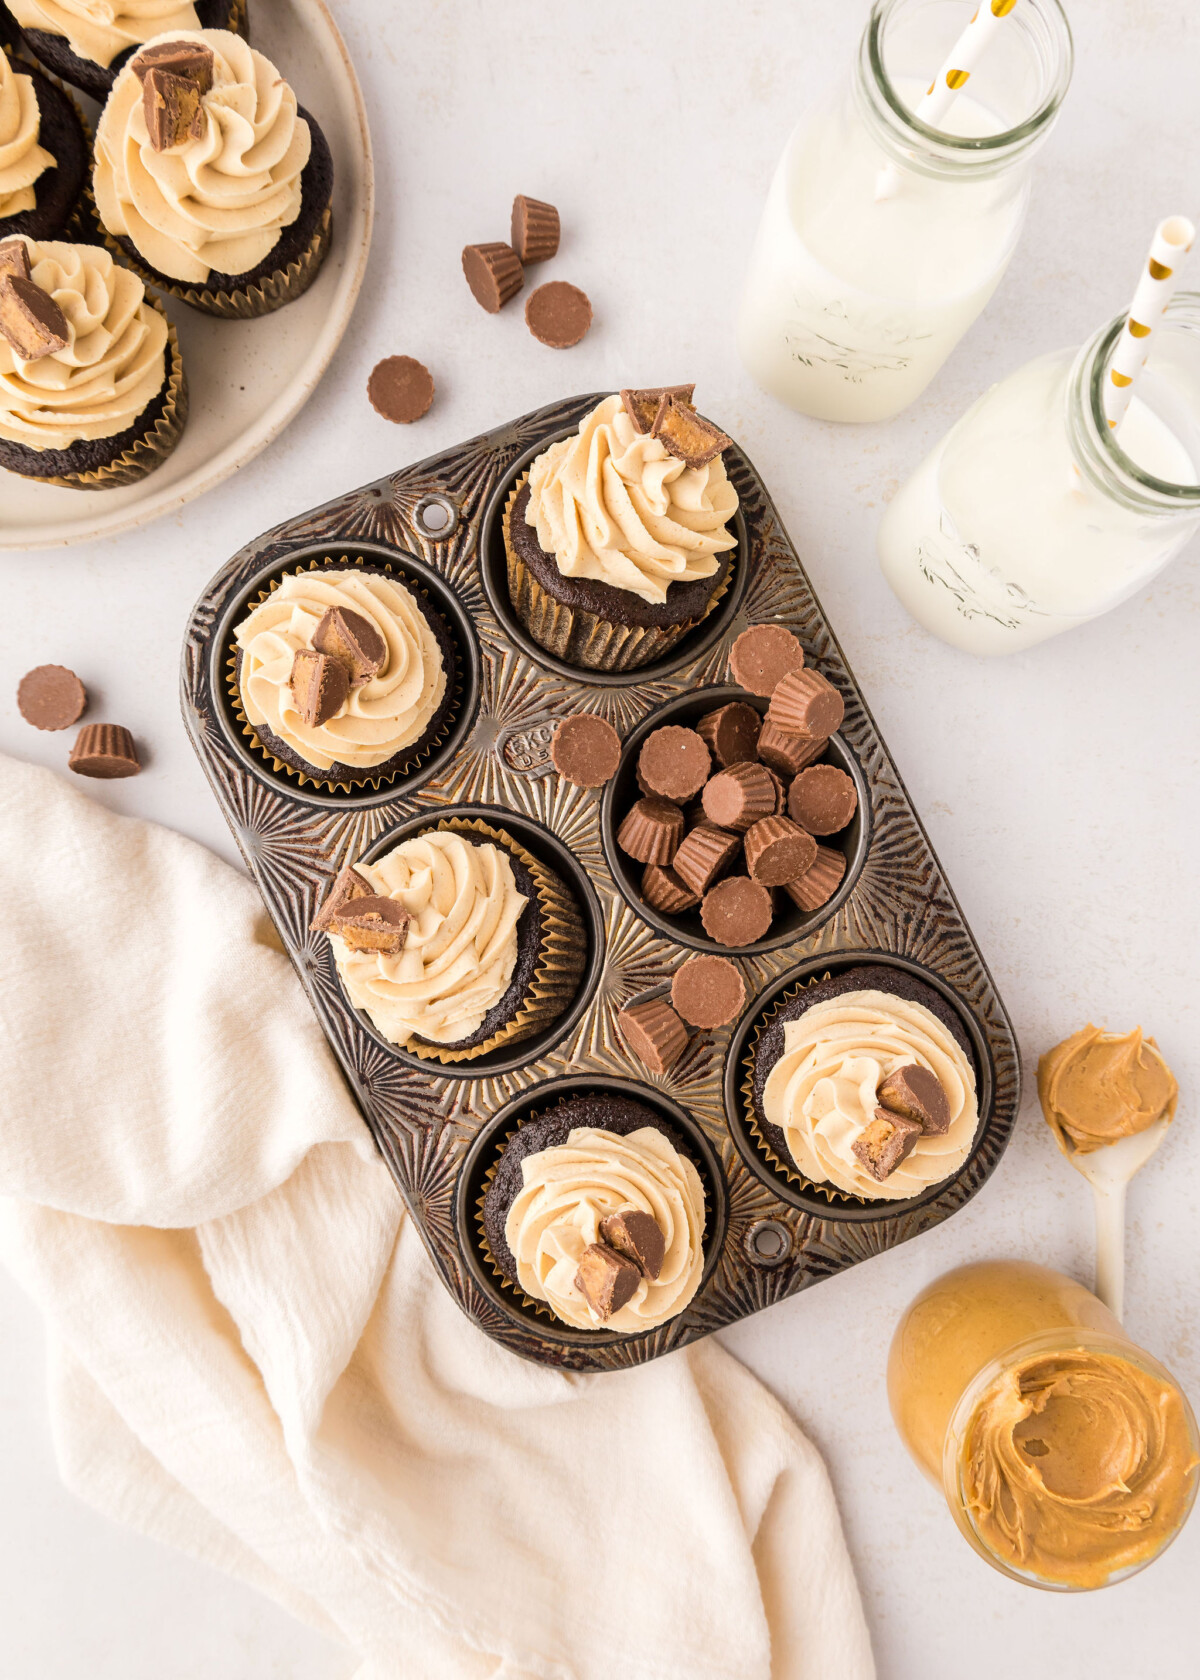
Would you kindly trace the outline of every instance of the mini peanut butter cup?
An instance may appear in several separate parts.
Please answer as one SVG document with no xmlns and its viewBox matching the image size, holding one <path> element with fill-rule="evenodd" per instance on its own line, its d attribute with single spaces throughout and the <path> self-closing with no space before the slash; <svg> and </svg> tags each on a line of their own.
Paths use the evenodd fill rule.
<svg viewBox="0 0 1200 1680">
<path fill-rule="evenodd" d="M 511 246 L 502 241 L 466 246 L 462 253 L 463 272 L 472 293 L 481 306 L 489 313 L 496 313 L 520 291 L 524 282 L 523 268 L 517 255 Z"/>
<path fill-rule="evenodd" d="M 683 1020 L 700 1029 L 716 1029 L 734 1020 L 745 1007 L 746 997 L 745 984 L 737 967 L 727 959 L 710 955 L 700 955 L 688 959 L 676 973 L 672 981 L 671 998 L 674 1007 Z"/>
<path fill-rule="evenodd" d="M 20 681 L 17 692 L 18 709 L 24 719 L 38 729 L 49 731 L 62 730 L 76 723 L 87 707 L 87 694 L 83 684 L 73 671 L 59 665 L 42 665 L 28 672 Z"/>
<path fill-rule="evenodd" d="M 427 413 L 434 400 L 435 388 L 433 377 L 423 363 L 410 356 L 398 355 L 385 358 L 377 363 L 369 376 L 367 388 L 368 398 L 372 406 L 381 417 L 393 423 L 413 424 Z"/>
<path fill-rule="evenodd" d="M 787 817 L 771 815 L 757 822 L 745 835 L 745 851 L 747 864 L 751 877 L 765 887 L 778 887 L 797 880 L 808 871 L 816 860 L 818 850 L 816 841 Z"/>
<path fill-rule="evenodd" d="M 340 660 L 311 648 L 300 648 L 295 652 L 289 684 L 293 700 L 304 724 L 309 727 L 319 727 L 333 718 L 347 701 L 350 690 L 349 668 Z"/>
<path fill-rule="evenodd" d="M 750 945 L 765 937 L 773 920 L 773 900 L 767 888 L 745 876 L 734 876 L 721 881 L 704 895 L 701 908 L 701 920 L 706 933 L 717 943 L 733 948 Z"/>
<path fill-rule="evenodd" d="M 664 397 L 670 396 L 685 406 L 693 406 L 694 384 L 652 388 L 622 389 L 620 394 L 623 405 L 639 434 L 647 436 L 651 433 Z"/>
<path fill-rule="evenodd" d="M 737 833 L 745 833 L 762 818 L 772 816 L 777 808 L 778 786 L 770 770 L 761 764 L 741 761 L 712 777 L 703 788 L 702 802 L 706 819 L 715 826 Z"/>
<path fill-rule="evenodd" d="M 32 280 L 11 272 L 0 275 L 0 335 L 23 362 L 31 364 L 67 347 L 69 327 L 58 302 Z"/>
<path fill-rule="evenodd" d="M 552 348 L 569 348 L 580 342 L 591 327 L 593 316 L 591 301 L 581 289 L 563 281 L 545 283 L 530 295 L 525 308 L 525 319 L 531 333 L 540 343 Z"/>
<path fill-rule="evenodd" d="M 635 803 L 626 816 L 617 835 L 618 846 L 638 862 L 664 866 L 672 863 L 684 835 L 683 812 L 671 801 L 651 796 Z"/>
<path fill-rule="evenodd" d="M 838 691 L 816 671 L 801 668 L 781 678 L 772 694 L 768 714 L 769 720 L 785 732 L 800 735 L 827 737 L 840 727 L 844 714 L 844 704 Z"/>
<path fill-rule="evenodd" d="M 668 1072 L 686 1048 L 688 1040 L 687 1029 L 675 1010 L 664 999 L 651 999 L 630 1006 L 618 1013 L 617 1020 L 618 1028 L 632 1051 L 651 1072 L 662 1074 Z"/>
<path fill-rule="evenodd" d="M 795 823 L 812 835 L 825 836 L 838 833 L 850 823 L 857 809 L 858 797 L 853 779 L 835 765 L 823 764 L 807 768 L 795 777 L 788 792 L 788 814 Z"/>
<path fill-rule="evenodd" d="M 138 774 L 141 767 L 131 732 L 122 726 L 96 723 L 83 726 L 76 738 L 68 758 L 68 767 L 76 773 L 98 779 L 120 779 Z"/>
<path fill-rule="evenodd" d="M 782 730 L 768 717 L 763 723 L 758 745 L 759 759 L 782 776 L 791 779 L 816 760 L 826 749 L 827 737 L 798 735 Z"/>
<path fill-rule="evenodd" d="M 851 1145 L 852 1152 L 872 1177 L 879 1182 L 884 1182 L 913 1150 L 922 1134 L 921 1126 L 899 1115 L 880 1108 Z"/>
<path fill-rule="evenodd" d="M 880 1085 L 876 1096 L 881 1108 L 916 1124 L 924 1134 L 943 1135 L 948 1132 L 951 1121 L 949 1102 L 943 1086 L 931 1069 L 915 1063 L 895 1070 Z"/>
<path fill-rule="evenodd" d="M 763 721 L 754 707 L 744 702 L 732 702 L 707 714 L 699 720 L 695 728 L 706 744 L 715 763 L 723 769 L 740 762 L 755 761 L 758 757 L 758 741 Z"/>
<path fill-rule="evenodd" d="M 712 768 L 711 756 L 705 743 L 695 730 L 675 725 L 668 725 L 652 732 L 640 750 L 637 766 L 639 783 L 650 793 L 678 802 L 690 799 L 704 787 Z"/>
<path fill-rule="evenodd" d="M 672 393 L 663 395 L 650 435 L 660 440 L 668 452 L 692 468 L 703 466 L 732 445 L 732 439 L 698 414 L 691 403 L 678 400 Z"/>
<path fill-rule="evenodd" d="M 809 869 L 797 879 L 784 883 L 784 890 L 801 909 L 809 912 L 814 911 L 829 901 L 840 887 L 846 871 L 846 859 L 842 852 L 835 849 L 818 845 L 816 859 Z"/>
<path fill-rule="evenodd" d="M 560 240 L 560 216 L 555 206 L 525 195 L 518 195 L 514 198 L 511 219 L 511 245 L 522 265 L 529 265 L 552 259 L 557 253 Z"/>
<path fill-rule="evenodd" d="M 732 866 L 741 851 L 741 837 L 704 822 L 688 833 L 676 852 L 672 863 L 675 873 L 683 883 L 701 898 L 723 872 Z"/>
<path fill-rule="evenodd" d="M 362 874 L 351 864 L 343 867 L 310 923 L 311 930 L 327 932 L 332 922 L 353 900 L 374 896 L 375 890 Z"/>
<path fill-rule="evenodd" d="M 784 675 L 803 667 L 804 659 L 803 649 L 797 637 L 781 625 L 760 624 L 752 626 L 738 637 L 730 650 L 729 667 L 734 681 L 749 692 L 768 699 Z"/>
<path fill-rule="evenodd" d="M 617 732 L 607 720 L 593 713 L 578 713 L 564 718 L 557 726 L 551 744 L 550 754 L 552 763 L 559 774 L 576 786 L 591 788 L 602 786 L 610 780 L 619 766 L 621 751 L 621 739 Z"/>
<path fill-rule="evenodd" d="M 700 901 L 699 895 L 691 890 L 671 867 L 649 864 L 642 875 L 641 890 L 643 899 L 652 909 L 664 914 L 678 914 L 697 906 Z"/>
</svg>

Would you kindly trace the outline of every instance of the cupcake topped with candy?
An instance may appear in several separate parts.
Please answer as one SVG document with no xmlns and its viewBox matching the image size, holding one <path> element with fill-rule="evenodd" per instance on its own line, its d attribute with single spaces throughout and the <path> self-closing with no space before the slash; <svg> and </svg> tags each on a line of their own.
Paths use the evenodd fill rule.
<svg viewBox="0 0 1200 1680">
<path fill-rule="evenodd" d="M 90 143 L 81 117 L 70 99 L 46 77 L 18 62 L 12 62 L 0 47 L 0 240 L 19 235 L 48 240 L 65 232 L 75 216 L 87 178 Z"/>
<path fill-rule="evenodd" d="M 7 0 L 24 33 L 24 42 L 47 70 L 103 103 L 119 72 L 137 49 L 165 32 L 194 31 L 203 28 L 246 31 L 245 0 Z"/>
</svg>

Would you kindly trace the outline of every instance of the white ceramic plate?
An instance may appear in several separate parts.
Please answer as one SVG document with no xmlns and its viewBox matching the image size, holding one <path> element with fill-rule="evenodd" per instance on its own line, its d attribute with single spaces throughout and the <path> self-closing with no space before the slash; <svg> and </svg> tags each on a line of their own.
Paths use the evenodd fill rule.
<svg viewBox="0 0 1200 1680">
<path fill-rule="evenodd" d="M 190 417 L 181 443 L 167 462 L 139 484 L 89 493 L 43 485 L 0 469 L 0 551 L 55 546 L 88 540 L 149 523 L 217 485 L 256 456 L 292 421 L 314 390 L 347 328 L 361 284 L 370 247 L 374 187 L 370 140 L 361 92 L 343 41 L 322 0 L 250 0 L 251 40 L 293 80 L 302 104 L 312 111 L 328 138 L 334 161 L 334 244 L 313 287 L 299 300 L 260 321 L 221 322 L 165 298 L 180 337 L 190 388 Z"/>
</svg>

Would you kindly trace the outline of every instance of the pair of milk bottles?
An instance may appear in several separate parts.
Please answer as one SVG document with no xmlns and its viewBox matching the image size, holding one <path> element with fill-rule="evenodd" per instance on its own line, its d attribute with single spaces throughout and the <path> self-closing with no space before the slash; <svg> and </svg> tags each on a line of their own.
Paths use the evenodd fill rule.
<svg viewBox="0 0 1200 1680">
<path fill-rule="evenodd" d="M 935 129 L 914 113 L 964 21 L 957 0 L 875 0 L 848 87 L 794 131 L 772 182 L 750 264 L 739 320 L 739 348 L 750 373 L 765 390 L 804 413 L 836 421 L 886 421 L 918 397 L 986 305 L 1010 262 L 1027 212 L 1031 161 L 1051 130 L 1069 85 L 1073 57 L 1070 29 L 1058 0 L 993 0 L 1012 16 Z M 1099 615 L 1133 594 L 1180 550 L 1200 523 L 1200 293 L 1176 295 L 1155 332 L 1153 353 L 1117 435 L 1104 416 L 1105 380 L 1124 315 L 1105 326 L 1081 348 L 1039 357 L 992 388 L 959 420 L 888 506 L 877 539 L 884 576 L 910 613 L 945 642 L 987 656 L 1026 648 Z"/>
</svg>

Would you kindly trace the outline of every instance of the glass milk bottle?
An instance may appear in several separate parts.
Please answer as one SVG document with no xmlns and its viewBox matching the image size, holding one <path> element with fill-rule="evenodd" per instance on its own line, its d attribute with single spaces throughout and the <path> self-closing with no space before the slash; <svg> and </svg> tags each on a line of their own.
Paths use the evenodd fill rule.
<svg viewBox="0 0 1200 1680">
<path fill-rule="evenodd" d="M 992 388 L 961 418 L 892 500 L 878 530 L 878 548 L 884 576 L 911 615 L 945 642 L 970 653 L 990 655 L 1022 650 L 1100 615 L 1134 594 L 1179 551 L 1200 525 L 1200 295 L 1178 293 L 1155 330 L 1152 351 L 1119 431 L 1114 433 L 1103 413 L 1105 375 L 1126 317 L 1120 315 L 1081 349 L 1040 356 Z"/>
<path fill-rule="evenodd" d="M 848 89 L 798 126 L 787 145 L 770 188 L 749 267 L 737 331 L 741 358 L 759 386 L 797 410 L 827 420 L 868 421 L 892 418 L 921 393 L 990 298 L 1013 255 L 1027 208 L 1029 161 L 1052 127 L 1070 81 L 1073 43 L 1059 0 L 1020 0 L 937 130 L 917 119 L 914 110 L 971 15 L 963 0 L 875 0 Z"/>
</svg>

